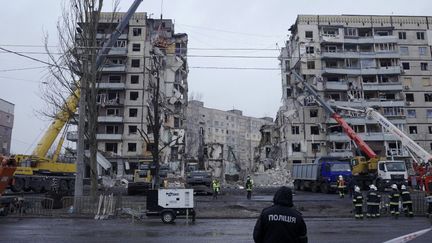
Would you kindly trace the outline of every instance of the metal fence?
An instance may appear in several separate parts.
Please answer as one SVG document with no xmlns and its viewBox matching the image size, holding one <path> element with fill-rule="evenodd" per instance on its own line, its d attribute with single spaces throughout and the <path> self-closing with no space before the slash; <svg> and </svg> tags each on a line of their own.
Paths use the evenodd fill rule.
<svg viewBox="0 0 432 243">
<path fill-rule="evenodd" d="M 45 197 L 26 197 L 24 198 L 16 198 L 9 208 L 9 214 L 17 216 L 53 216 L 53 207 L 54 203 L 53 199 Z"/>
</svg>

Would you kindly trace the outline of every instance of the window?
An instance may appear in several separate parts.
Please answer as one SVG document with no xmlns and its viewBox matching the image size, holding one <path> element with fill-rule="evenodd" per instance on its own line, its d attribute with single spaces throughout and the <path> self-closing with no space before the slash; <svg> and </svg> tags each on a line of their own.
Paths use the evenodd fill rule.
<svg viewBox="0 0 432 243">
<path fill-rule="evenodd" d="M 345 31 L 345 36 L 353 36 L 353 37 L 357 36 L 357 29 L 355 28 L 346 28 Z"/>
<path fill-rule="evenodd" d="M 174 128 L 180 128 L 181 123 L 180 125 L 180 119 L 178 117 L 174 117 Z"/>
<path fill-rule="evenodd" d="M 406 39 L 406 32 L 400 32 L 398 33 L 399 39 Z"/>
<path fill-rule="evenodd" d="M 428 63 L 423 63 L 422 61 L 421 66 L 421 70 L 423 71 L 427 71 L 428 69 Z"/>
<path fill-rule="evenodd" d="M 311 135 L 319 135 L 319 127 L 317 126 L 311 126 Z"/>
<path fill-rule="evenodd" d="M 432 102 L 432 93 L 425 93 L 424 96 L 425 102 Z"/>
<path fill-rule="evenodd" d="M 131 62 L 131 66 L 134 67 L 140 67 L 140 60 L 138 59 L 132 59 Z"/>
<path fill-rule="evenodd" d="M 136 152 L 136 146 L 137 148 L 136 144 L 137 143 L 128 143 L 128 152 Z"/>
<path fill-rule="evenodd" d="M 307 69 L 315 69 L 315 61 L 307 61 Z"/>
<path fill-rule="evenodd" d="M 286 91 L 287 97 L 291 97 L 292 91 L 291 93 L 291 88 L 287 88 Z"/>
<path fill-rule="evenodd" d="M 300 143 L 293 143 L 292 146 L 292 151 L 295 152 L 301 152 L 301 147 Z"/>
<path fill-rule="evenodd" d="M 413 102 L 414 102 L 414 94 L 412 93 L 407 93 L 405 94 L 406 100 L 406 101 Z"/>
<path fill-rule="evenodd" d="M 318 117 L 318 109 L 311 109 L 310 112 L 310 117 Z"/>
<path fill-rule="evenodd" d="M 293 134 L 299 134 L 299 126 L 293 126 L 291 127 L 292 133 Z"/>
<path fill-rule="evenodd" d="M 428 86 L 432 86 L 431 79 L 428 77 L 423 77 L 422 80 L 423 86 L 427 87 Z"/>
<path fill-rule="evenodd" d="M 139 93 L 136 91 L 132 91 L 129 93 L 130 95 L 129 99 L 132 100 L 137 100 L 139 96 Z"/>
<path fill-rule="evenodd" d="M 432 134 L 432 126 L 428 126 L 429 135 L 430 134 Z"/>
<path fill-rule="evenodd" d="M 130 80 L 131 84 L 138 84 L 139 82 L 139 76 L 137 75 L 131 75 L 131 79 Z"/>
<path fill-rule="evenodd" d="M 407 112 L 407 117 L 410 118 L 416 118 L 416 110 L 414 109 L 408 109 Z"/>
<path fill-rule="evenodd" d="M 134 43 L 132 46 L 132 51 L 135 52 L 139 52 L 140 50 L 140 46 L 142 46 L 138 43 Z"/>
<path fill-rule="evenodd" d="M 140 28 L 133 28 L 132 31 L 133 32 L 133 36 L 141 36 L 142 33 L 142 29 Z"/>
<path fill-rule="evenodd" d="M 137 132 L 137 126 L 133 125 L 130 125 L 128 126 L 129 134 L 136 134 Z"/>
<path fill-rule="evenodd" d="M 309 54 L 313 54 L 314 52 L 314 47 L 312 46 L 306 46 L 306 53 Z"/>
<path fill-rule="evenodd" d="M 409 126 L 409 133 L 412 134 L 417 134 L 417 126 Z"/>
<path fill-rule="evenodd" d="M 410 68 L 410 64 L 407 62 L 403 62 L 402 65 L 403 70 L 409 70 Z"/>
<path fill-rule="evenodd" d="M 312 39 L 313 37 L 313 32 L 311 31 L 305 31 L 305 38 L 309 38 Z"/>
<path fill-rule="evenodd" d="M 425 38 L 424 32 L 417 32 L 416 35 L 417 35 L 417 39 L 420 40 L 424 40 Z"/>
<path fill-rule="evenodd" d="M 119 126 L 113 125 L 107 125 L 106 128 L 106 133 L 109 134 L 119 134 Z"/>
<path fill-rule="evenodd" d="M 109 83 L 120 83 L 121 81 L 121 76 L 119 75 L 110 75 L 109 78 Z"/>
<path fill-rule="evenodd" d="M 105 143 L 105 152 L 110 152 L 117 153 L 117 143 Z"/>
<path fill-rule="evenodd" d="M 314 153 L 319 152 L 320 152 L 321 148 L 320 150 L 320 143 L 313 143 L 311 144 L 312 148 L 312 152 L 316 152 Z"/>
<path fill-rule="evenodd" d="M 425 56 L 426 55 L 427 49 L 426 47 L 419 47 L 419 55 L 421 56 Z"/>
<path fill-rule="evenodd" d="M 109 116 L 117 116 L 119 113 L 119 109 L 113 108 L 108 108 L 106 112 L 106 115 Z"/>
<path fill-rule="evenodd" d="M 138 109 L 134 108 L 130 108 L 129 111 L 129 117 L 137 117 Z"/>
<path fill-rule="evenodd" d="M 426 117 L 428 118 L 432 118 L 432 109 L 427 109 L 426 112 Z"/>
<path fill-rule="evenodd" d="M 408 47 L 400 47 L 400 54 L 404 56 L 408 56 L 409 54 L 409 52 Z"/>
</svg>

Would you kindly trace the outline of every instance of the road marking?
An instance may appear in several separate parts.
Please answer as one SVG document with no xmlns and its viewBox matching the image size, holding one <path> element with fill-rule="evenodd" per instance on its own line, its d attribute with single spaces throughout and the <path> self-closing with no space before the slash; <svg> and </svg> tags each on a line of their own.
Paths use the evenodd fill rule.
<svg viewBox="0 0 432 243">
<path fill-rule="evenodd" d="M 398 237 L 388 241 L 383 242 L 386 243 L 402 243 L 410 241 L 432 230 L 432 227 L 430 228 L 418 231 L 408 234 Z"/>
</svg>

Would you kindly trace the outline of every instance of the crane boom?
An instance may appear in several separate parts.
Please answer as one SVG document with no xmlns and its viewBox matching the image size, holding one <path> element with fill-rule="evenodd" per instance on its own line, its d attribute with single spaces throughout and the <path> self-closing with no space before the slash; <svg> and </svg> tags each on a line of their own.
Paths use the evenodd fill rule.
<svg viewBox="0 0 432 243">
<path fill-rule="evenodd" d="M 51 124 L 46 131 L 44 135 L 39 141 L 37 145 L 32 154 L 33 155 L 43 159 L 46 155 L 66 123 L 69 121 L 74 114 L 76 112 L 80 95 L 79 87 L 67 98 L 61 110 L 57 113 L 54 120 Z M 96 61 L 96 67 L 98 68 L 102 65 L 104 58 L 119 37 L 133 15 L 143 0 L 135 0 L 118 25 L 108 41 L 104 44 L 102 48 L 99 52 Z"/>
<path fill-rule="evenodd" d="M 377 158 L 377 154 L 368 146 L 360 136 L 355 133 L 355 132 L 343 118 L 320 96 L 318 94 L 299 74 L 294 71 L 291 72 L 300 80 L 302 84 L 314 97 L 319 103 L 342 128 L 344 132 L 360 149 L 363 152 L 370 158 Z"/>
</svg>

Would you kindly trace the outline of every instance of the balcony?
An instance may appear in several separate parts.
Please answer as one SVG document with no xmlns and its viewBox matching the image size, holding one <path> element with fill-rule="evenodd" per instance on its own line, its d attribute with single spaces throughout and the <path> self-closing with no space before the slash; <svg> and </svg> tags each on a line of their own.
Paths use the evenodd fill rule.
<svg viewBox="0 0 432 243">
<path fill-rule="evenodd" d="M 111 35 L 112 34 L 104 34 L 98 33 L 97 35 L 96 33 L 96 38 L 99 39 L 109 39 Z M 126 40 L 127 38 L 127 34 L 121 34 L 118 38 L 119 40 L 124 39 Z"/>
<path fill-rule="evenodd" d="M 112 47 L 108 53 L 108 56 L 126 56 L 127 54 L 127 48 L 125 47 L 113 47 L 113 49 Z"/>
<path fill-rule="evenodd" d="M 98 116 L 98 122 L 103 123 L 122 123 L 123 121 L 123 117 L 119 116 Z"/>
<path fill-rule="evenodd" d="M 344 116 L 344 120 L 348 123 L 352 125 L 356 125 L 373 124 L 378 124 L 376 123 L 378 122 L 373 119 L 367 119 L 363 117 L 353 118 L 355 117 L 349 117 L 345 118 Z M 391 119 L 398 117 L 396 118 L 405 117 L 402 115 L 397 115 L 399 116 L 392 115 L 394 116 L 389 115 L 385 115 L 385 117 L 389 118 L 392 123 L 395 124 L 406 124 L 406 120 L 404 119 Z M 327 118 L 326 121 L 327 124 L 337 124 L 337 122 L 332 118 Z"/>
<path fill-rule="evenodd" d="M 321 42 L 338 43 L 345 43 L 362 44 L 366 44 L 371 43 L 369 44 L 378 43 L 397 43 L 398 39 L 396 36 L 377 36 L 357 37 L 348 37 L 344 38 L 343 36 L 339 35 L 335 36 L 321 36 L 320 39 Z"/>
<path fill-rule="evenodd" d="M 399 53 L 394 51 L 382 52 L 355 52 L 341 51 L 339 52 L 322 52 L 321 55 L 322 58 L 340 58 L 344 59 L 346 58 L 353 59 L 358 58 L 356 59 L 361 59 L 382 58 L 399 58 Z"/>
<path fill-rule="evenodd" d="M 369 75 L 390 74 L 400 74 L 401 70 L 399 66 L 389 66 L 391 67 L 370 68 L 363 68 L 363 69 L 358 67 L 354 68 L 340 67 L 342 68 L 332 68 L 324 67 L 323 69 L 324 73 L 335 74 L 356 75 Z"/>
<path fill-rule="evenodd" d="M 101 70 L 103 72 L 126 72 L 126 65 L 124 64 L 118 64 L 114 65 L 114 64 L 112 65 L 104 65 Z"/>
<path fill-rule="evenodd" d="M 398 82 L 392 83 L 393 82 L 390 82 L 386 83 L 363 83 L 363 90 L 366 91 L 373 91 L 377 90 L 384 91 L 389 91 L 402 90 L 403 88 L 402 84 Z"/>
<path fill-rule="evenodd" d="M 97 86 L 98 89 L 117 90 L 124 90 L 125 88 L 125 83 L 98 83 Z"/>
<path fill-rule="evenodd" d="M 78 132 L 76 131 L 70 131 L 72 132 L 67 132 L 66 139 L 70 141 L 75 142 L 78 140 Z"/>
<path fill-rule="evenodd" d="M 350 159 L 353 155 L 353 152 L 350 150 L 341 150 L 335 149 L 337 150 L 333 150 L 328 153 L 328 156 L 335 157 L 343 157 L 341 158 L 350 157 Z"/>
<path fill-rule="evenodd" d="M 325 84 L 325 89 L 330 90 L 347 90 L 348 88 L 347 82 L 345 81 L 327 81 Z"/>
<path fill-rule="evenodd" d="M 116 140 L 122 140 L 122 134 L 96 134 L 96 139 L 99 140 L 111 140 L 109 141 Z"/>
<path fill-rule="evenodd" d="M 328 100 L 327 102 L 331 105 L 341 106 L 350 107 L 356 107 L 363 108 L 376 106 L 379 107 L 401 107 L 405 106 L 405 102 L 402 100 L 380 100 L 376 99 L 378 100 L 364 100 L 344 101 L 340 101 Z"/>
<path fill-rule="evenodd" d="M 379 132 L 373 132 L 369 133 L 360 133 L 356 134 L 358 135 L 365 141 L 390 141 L 397 140 L 395 136 L 391 134 Z M 334 134 L 329 134 L 327 135 L 327 139 L 332 142 L 343 142 L 350 141 L 350 139 L 346 134 L 342 133 L 332 133 Z"/>
</svg>

